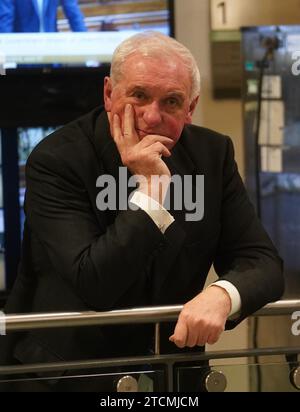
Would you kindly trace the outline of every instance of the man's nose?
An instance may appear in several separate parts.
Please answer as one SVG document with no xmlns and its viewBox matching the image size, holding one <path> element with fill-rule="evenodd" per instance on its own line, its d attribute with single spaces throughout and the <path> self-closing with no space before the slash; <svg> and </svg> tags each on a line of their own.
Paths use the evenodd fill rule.
<svg viewBox="0 0 300 412">
<path fill-rule="evenodd" d="M 156 126 L 160 124 L 162 120 L 162 116 L 161 116 L 159 104 L 156 102 L 152 102 L 151 104 L 147 105 L 144 109 L 143 118 L 148 127 L 152 127 Z"/>
</svg>

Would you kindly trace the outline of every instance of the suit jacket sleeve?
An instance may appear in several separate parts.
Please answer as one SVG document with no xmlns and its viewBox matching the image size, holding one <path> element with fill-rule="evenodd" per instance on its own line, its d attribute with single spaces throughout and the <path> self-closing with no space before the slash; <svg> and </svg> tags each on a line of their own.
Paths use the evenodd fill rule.
<svg viewBox="0 0 300 412">
<path fill-rule="evenodd" d="M 15 0 L 1 0 L 0 3 L 0 33 L 8 33 L 13 32 L 14 28 L 15 8 Z"/>
<path fill-rule="evenodd" d="M 82 32 L 87 31 L 85 25 L 83 16 L 76 0 L 62 0 L 62 4 L 64 11 L 65 14 L 69 21 L 72 31 L 77 32 Z"/>
<path fill-rule="evenodd" d="M 234 151 L 232 143 L 228 138 L 226 158 L 224 162 L 222 211 L 221 216 L 221 234 L 214 266 L 218 274 L 222 279 L 230 281 L 238 290 L 241 296 L 242 305 L 240 318 L 235 322 L 228 322 L 228 327 L 232 327 L 250 314 L 256 311 L 267 303 L 279 299 L 283 293 L 284 284 L 282 270 L 282 261 L 278 255 L 276 250 L 261 224 L 249 199 L 234 160 Z"/>
<path fill-rule="evenodd" d="M 92 202 L 96 203 L 96 199 L 89 199 L 85 186 L 74 170 L 69 167 L 66 161 L 60 160 L 57 154 L 39 150 L 35 150 L 28 159 L 26 171 L 27 187 L 25 209 L 28 227 L 44 255 L 48 256 L 45 263 L 41 258 L 40 267 L 41 277 L 52 271 L 66 281 L 87 306 L 96 310 L 107 310 L 119 307 L 120 300 L 129 293 L 135 296 L 140 294 L 147 289 L 147 276 L 145 271 L 149 260 L 165 241 L 164 237 L 149 216 L 141 210 L 135 211 L 130 210 L 119 213 L 112 225 L 106 225 L 106 212 L 94 211 Z M 100 224 L 96 216 L 100 216 Z"/>
</svg>

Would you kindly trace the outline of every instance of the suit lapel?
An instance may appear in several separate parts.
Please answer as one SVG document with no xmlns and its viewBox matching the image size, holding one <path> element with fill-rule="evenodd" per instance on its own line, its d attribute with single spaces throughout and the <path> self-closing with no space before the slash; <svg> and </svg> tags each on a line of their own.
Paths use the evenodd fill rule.
<svg viewBox="0 0 300 412">
<path fill-rule="evenodd" d="M 186 220 L 184 203 L 181 210 L 175 210 L 174 201 L 175 197 L 173 184 L 170 188 L 170 206 L 169 211 L 175 219 L 175 221 L 166 232 L 167 247 L 155 256 L 152 262 L 151 272 L 152 280 L 152 304 L 156 305 L 166 301 L 169 288 L 168 284 L 173 283 L 172 275 L 173 277 L 172 269 L 177 259 L 182 251 L 183 246 L 188 237 L 189 229 L 189 224 Z M 196 172 L 196 167 L 185 149 L 184 144 L 186 140 L 188 131 L 185 128 L 179 140 L 179 141 L 173 149 L 171 157 L 163 159 L 167 165 L 170 171 L 172 176 L 176 175 L 180 177 L 183 183 L 185 176 L 193 176 Z"/>
</svg>

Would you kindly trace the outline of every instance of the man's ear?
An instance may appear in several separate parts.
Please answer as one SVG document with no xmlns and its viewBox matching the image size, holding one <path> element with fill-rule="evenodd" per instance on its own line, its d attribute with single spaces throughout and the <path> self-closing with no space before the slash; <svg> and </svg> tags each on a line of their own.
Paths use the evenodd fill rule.
<svg viewBox="0 0 300 412">
<path fill-rule="evenodd" d="M 112 82 L 110 77 L 105 77 L 104 82 L 104 103 L 106 112 L 110 112 L 111 110 L 111 104 L 112 86 Z"/>
<path fill-rule="evenodd" d="M 192 122 L 192 117 L 198 102 L 199 98 L 199 96 L 197 96 L 197 97 L 193 99 L 189 107 L 189 110 L 187 115 L 186 116 L 186 124 L 191 124 Z"/>
</svg>

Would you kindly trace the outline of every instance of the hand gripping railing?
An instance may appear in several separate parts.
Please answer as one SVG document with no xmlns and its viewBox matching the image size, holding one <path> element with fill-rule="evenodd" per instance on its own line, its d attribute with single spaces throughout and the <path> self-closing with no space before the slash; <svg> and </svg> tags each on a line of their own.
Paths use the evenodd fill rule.
<svg viewBox="0 0 300 412">
<path fill-rule="evenodd" d="M 59 313 L 48 313 L 15 315 L 5 315 L 2 321 L 6 331 L 20 331 L 45 328 L 70 327 L 88 326 L 95 325 L 111 325 L 135 323 L 156 323 L 155 338 L 155 354 L 159 354 L 160 339 L 159 326 L 160 322 L 176 321 L 183 307 L 182 305 L 174 306 L 154 307 L 120 310 L 105 312 L 81 312 Z M 284 300 L 269 304 L 254 314 L 253 316 L 262 316 L 289 315 L 300 309 L 300 300 Z"/>
<path fill-rule="evenodd" d="M 183 307 L 182 305 L 173 306 L 153 307 L 121 310 L 117 310 L 105 312 L 93 312 L 47 313 L 16 315 L 6 315 L 3 320 L 5 324 L 6 331 L 22 331 L 32 329 L 85 326 L 98 325 L 111 325 L 135 323 L 158 323 L 172 321 L 176 321 Z M 288 315 L 300 310 L 300 300 L 284 300 L 268 304 L 252 316 L 267 316 Z"/>
<path fill-rule="evenodd" d="M 113 325 L 135 323 L 156 323 L 155 336 L 155 354 L 151 359 L 151 363 L 160 363 L 163 361 L 168 364 L 168 387 L 172 389 L 172 365 L 176 359 L 177 362 L 183 360 L 189 359 L 189 354 L 181 355 L 175 355 L 173 360 L 169 355 L 161 355 L 159 350 L 160 342 L 159 324 L 163 322 L 176 321 L 183 307 L 184 306 L 175 306 L 153 307 L 111 311 L 107 312 L 91 312 L 47 313 L 16 315 L 6 315 L 2 316 L 2 323 L 4 323 L 6 332 L 20 331 L 45 328 L 69 327 L 73 327 L 97 325 Z M 297 311 L 300 311 L 300 300 L 284 300 L 266 305 L 252 316 L 267 316 L 290 315 Z M 40 370 L 57 370 L 64 366 L 56 364 L 50 364 L 48 365 L 32 365 L 28 367 L 24 366 L 0 367 L 0 372 L 3 373 L 15 374 L 21 371 L 25 372 L 37 372 Z M 246 351 L 231 351 L 227 353 L 216 352 L 209 354 L 202 353 L 197 355 L 193 354 L 193 359 L 202 360 L 243 357 Z M 298 348 L 285 348 L 279 351 L 271 348 L 264 349 L 254 349 L 247 351 L 247 355 L 252 356 L 258 356 L 284 353 L 285 355 L 299 353 Z M 89 362 L 69 362 L 64 364 L 70 369 L 75 369 L 79 366 L 87 366 L 92 367 L 99 366 L 99 362 L 95 361 Z M 122 359 L 114 360 L 101 360 L 101 366 L 117 366 L 123 363 Z M 130 364 L 147 363 L 147 358 L 137 358 Z"/>
</svg>

